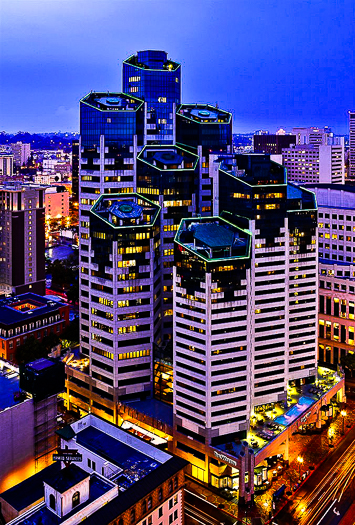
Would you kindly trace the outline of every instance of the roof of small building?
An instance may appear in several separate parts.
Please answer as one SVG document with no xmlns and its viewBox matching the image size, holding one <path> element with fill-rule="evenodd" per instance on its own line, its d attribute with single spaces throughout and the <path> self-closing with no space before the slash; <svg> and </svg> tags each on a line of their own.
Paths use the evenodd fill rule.
<svg viewBox="0 0 355 525">
<path fill-rule="evenodd" d="M 61 468 L 60 462 L 56 462 L 32 476 L 4 492 L 0 494 L 0 498 L 4 499 L 8 504 L 12 506 L 15 510 L 20 511 L 43 498 L 44 494 L 43 489 L 43 482 L 48 482 L 50 479 L 58 474 Z"/>
<path fill-rule="evenodd" d="M 90 474 L 82 469 L 76 465 L 72 463 L 61 470 L 54 476 L 50 479 L 45 482 L 54 489 L 62 494 L 68 490 L 84 480 L 89 478 Z"/>
<path fill-rule="evenodd" d="M 59 307 L 67 306 L 63 303 L 55 302 L 51 299 L 47 299 L 46 296 L 42 296 L 29 292 L 15 297 L 5 298 L 0 300 L 0 326 L 13 325 L 20 324 L 21 322 L 30 320 L 40 315 L 41 316 L 51 312 L 57 311 Z"/>
<path fill-rule="evenodd" d="M 119 496 L 108 503 L 95 513 L 85 520 L 85 525 L 97 525 L 97 523 L 109 523 L 146 496 L 158 487 L 165 481 L 172 477 L 188 465 L 187 461 L 174 455 L 173 457 L 143 478 L 138 481 L 129 489 L 124 492 L 124 497 Z"/>
</svg>

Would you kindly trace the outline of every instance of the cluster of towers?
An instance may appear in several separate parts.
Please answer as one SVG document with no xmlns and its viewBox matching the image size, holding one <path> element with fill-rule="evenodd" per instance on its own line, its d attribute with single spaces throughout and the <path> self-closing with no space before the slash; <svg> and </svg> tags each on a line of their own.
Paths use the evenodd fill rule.
<svg viewBox="0 0 355 525">
<path fill-rule="evenodd" d="M 287 182 L 285 169 L 265 155 L 233 155 L 231 113 L 207 104 L 181 104 L 181 67 L 161 51 L 142 51 L 123 61 L 123 93 L 91 92 L 80 101 L 79 185 L 80 235 L 80 305 L 81 349 L 90 359 L 90 384 L 82 401 L 91 411 L 116 422 L 119 404 L 133 399 L 159 396 L 174 407 L 174 450 L 181 453 L 191 450 L 198 466 L 207 466 L 207 447 L 246 434 L 253 406 L 285 400 L 289 381 L 311 381 L 316 374 L 317 256 L 316 230 L 317 216 L 315 199 L 312 193 Z M 162 375 L 168 378 L 161 389 Z"/>
</svg>

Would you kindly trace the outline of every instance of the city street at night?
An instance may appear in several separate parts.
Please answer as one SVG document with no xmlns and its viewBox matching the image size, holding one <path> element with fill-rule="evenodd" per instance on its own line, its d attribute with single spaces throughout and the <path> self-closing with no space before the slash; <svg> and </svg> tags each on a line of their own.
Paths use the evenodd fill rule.
<svg viewBox="0 0 355 525">
<path fill-rule="evenodd" d="M 328 457 L 296 493 L 290 501 L 273 520 L 278 525 L 291 525 L 295 524 L 306 525 L 335 525 L 341 522 L 353 501 L 355 492 L 355 467 L 354 463 L 355 447 L 355 428 L 353 427 L 339 445 L 331 453 Z"/>
</svg>

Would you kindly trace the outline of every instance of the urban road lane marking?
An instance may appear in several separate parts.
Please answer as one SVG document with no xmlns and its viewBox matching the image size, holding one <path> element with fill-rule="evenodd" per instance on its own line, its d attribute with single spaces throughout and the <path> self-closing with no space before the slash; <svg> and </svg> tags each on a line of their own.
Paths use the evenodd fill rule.
<svg viewBox="0 0 355 525">
<path fill-rule="evenodd" d="M 334 501 L 328 509 L 323 515 L 319 521 L 318 521 L 316 525 L 319 525 L 322 521 L 326 515 L 331 509 L 335 504 L 337 500 L 336 498 Z"/>
</svg>

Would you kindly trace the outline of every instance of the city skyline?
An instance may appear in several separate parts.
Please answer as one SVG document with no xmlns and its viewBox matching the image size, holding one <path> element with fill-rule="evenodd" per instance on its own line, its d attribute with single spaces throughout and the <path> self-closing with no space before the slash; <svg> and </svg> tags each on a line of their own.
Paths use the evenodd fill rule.
<svg viewBox="0 0 355 525">
<path fill-rule="evenodd" d="M 168 3 L 155 0 L 144 2 L 140 0 L 111 2 L 103 0 L 98 4 L 92 1 L 54 2 L 16 0 L 1 3 L 1 48 L 0 63 L 3 73 L 0 88 L 1 99 L 15 102 L 3 105 L 0 114 L 0 128 L 8 132 L 26 129 L 31 132 L 54 130 L 77 131 L 79 121 L 78 102 L 88 91 L 121 91 L 122 82 L 119 64 L 123 59 L 141 49 L 163 49 L 183 64 L 183 102 L 218 103 L 219 107 L 233 113 L 234 132 L 244 133 L 264 128 L 274 131 L 281 126 L 288 129 L 296 125 L 331 126 L 337 134 L 346 134 L 348 126 L 347 111 L 355 106 L 352 88 L 353 67 L 350 50 L 354 39 L 354 30 L 351 26 L 355 6 L 348 0 L 337 3 L 304 0 L 290 7 L 277 0 L 266 6 L 258 0 L 252 7 L 243 2 L 198 0 L 192 5 L 184 0 L 178 3 L 174 0 Z M 79 22 L 84 13 L 84 23 Z"/>
</svg>

